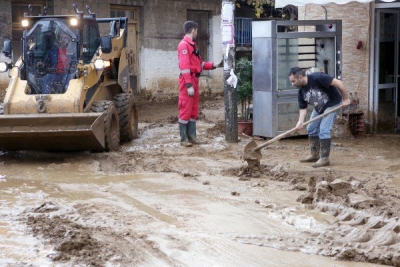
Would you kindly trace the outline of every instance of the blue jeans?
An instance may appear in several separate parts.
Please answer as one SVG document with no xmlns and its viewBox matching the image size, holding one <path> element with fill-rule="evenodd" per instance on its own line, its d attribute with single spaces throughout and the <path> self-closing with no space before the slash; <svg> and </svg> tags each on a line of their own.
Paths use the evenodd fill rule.
<svg viewBox="0 0 400 267">
<path fill-rule="evenodd" d="M 331 139 L 331 133 L 334 121 L 335 121 L 336 116 L 338 113 L 338 111 L 332 113 L 327 115 L 321 119 L 318 120 L 307 125 L 307 131 L 309 136 L 319 136 L 319 139 Z M 318 112 L 314 109 L 311 115 L 310 119 L 312 119 L 318 116 Z M 330 107 L 325 110 L 324 113 L 328 112 L 331 109 L 335 107 Z"/>
</svg>

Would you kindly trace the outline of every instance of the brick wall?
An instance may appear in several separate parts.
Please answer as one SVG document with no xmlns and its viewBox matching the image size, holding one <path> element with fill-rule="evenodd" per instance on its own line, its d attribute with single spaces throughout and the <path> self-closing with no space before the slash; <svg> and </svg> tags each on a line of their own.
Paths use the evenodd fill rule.
<svg viewBox="0 0 400 267">
<path fill-rule="evenodd" d="M 364 4 L 355 2 L 351 2 L 345 5 L 329 4 L 325 5 L 326 13 L 323 7 L 318 5 L 308 5 L 298 8 L 299 20 L 309 20 L 338 19 L 342 20 L 342 58 L 343 62 L 342 69 L 342 80 L 349 92 L 353 92 L 357 91 L 360 99 L 360 107 L 366 112 L 368 108 L 369 63 L 369 43 L 370 33 L 369 29 L 370 25 L 370 4 Z M 360 51 L 356 48 L 358 41 L 362 41 L 363 45 Z"/>
</svg>

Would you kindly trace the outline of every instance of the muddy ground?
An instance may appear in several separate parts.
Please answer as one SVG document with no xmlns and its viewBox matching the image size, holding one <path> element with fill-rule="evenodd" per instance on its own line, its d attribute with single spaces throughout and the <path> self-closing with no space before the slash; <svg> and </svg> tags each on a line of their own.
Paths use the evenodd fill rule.
<svg viewBox="0 0 400 267">
<path fill-rule="evenodd" d="M 263 155 L 259 170 L 249 169 L 241 158 L 243 149 L 250 140 L 243 136 L 238 144 L 229 144 L 224 141 L 224 105 L 222 96 L 203 102 L 198 129 L 199 136 L 209 144 L 188 148 L 180 147 L 179 142 L 175 103 L 140 103 L 140 137 L 131 142 L 124 144 L 118 152 L 106 153 L 75 152 L 71 153 L 23 152 L 0 152 L 0 266 L 330 266 L 376 266 L 381 265 L 400 266 L 400 194 L 399 135 L 370 135 L 360 138 L 335 138 L 332 145 L 331 166 L 315 169 L 308 164 L 301 164 L 297 161 L 308 153 L 307 138 L 292 138 L 279 141 L 262 150 Z M 265 140 L 255 139 L 258 144 Z"/>
</svg>

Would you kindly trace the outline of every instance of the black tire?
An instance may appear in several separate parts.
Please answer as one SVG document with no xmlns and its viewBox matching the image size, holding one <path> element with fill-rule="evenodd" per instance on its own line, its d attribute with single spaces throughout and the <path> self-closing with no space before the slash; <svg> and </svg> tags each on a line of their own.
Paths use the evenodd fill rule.
<svg viewBox="0 0 400 267">
<path fill-rule="evenodd" d="M 0 115 L 3 115 L 4 113 L 4 104 L 2 103 L 0 103 Z"/>
<path fill-rule="evenodd" d="M 114 100 L 117 108 L 119 117 L 120 133 L 120 138 L 121 142 L 126 142 L 131 140 L 137 137 L 138 133 L 138 113 L 136 107 L 136 103 L 135 103 L 133 95 L 125 93 L 121 93 L 114 96 Z"/>
<path fill-rule="evenodd" d="M 100 113 L 105 112 L 104 122 L 105 146 L 104 151 L 118 151 L 120 144 L 120 136 L 119 121 L 118 112 L 113 101 L 99 101 L 93 103 L 91 107 L 91 111 Z"/>
</svg>

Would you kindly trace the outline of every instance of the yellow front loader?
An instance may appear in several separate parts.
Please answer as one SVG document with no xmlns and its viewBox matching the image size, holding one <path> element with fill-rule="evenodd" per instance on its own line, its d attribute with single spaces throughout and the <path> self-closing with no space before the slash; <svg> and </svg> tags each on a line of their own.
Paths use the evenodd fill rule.
<svg viewBox="0 0 400 267">
<path fill-rule="evenodd" d="M 4 72 L 9 71 L 11 76 L 4 100 L 0 105 L 0 151 L 21 150 L 86 150 L 101 151 L 118 150 L 120 142 L 129 141 L 137 136 L 138 124 L 138 116 L 131 83 L 133 72 L 131 49 L 126 48 L 128 22 L 126 17 L 114 18 L 97 18 L 87 5 L 86 16 L 74 3 L 75 15 L 37 15 L 25 14 L 22 23 L 24 30 L 22 41 L 22 53 L 15 64 L 0 62 L 0 71 Z M 11 41 L 7 40 L 4 43 L 3 53 L 8 56 L 12 55 Z M 100 38 L 100 24 L 110 28 L 108 33 Z"/>
</svg>

